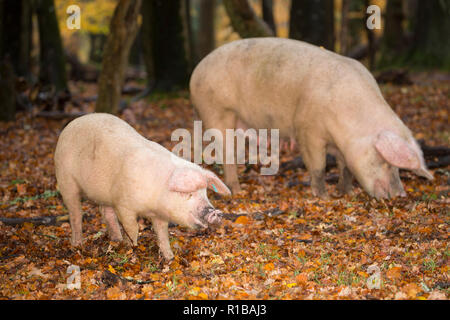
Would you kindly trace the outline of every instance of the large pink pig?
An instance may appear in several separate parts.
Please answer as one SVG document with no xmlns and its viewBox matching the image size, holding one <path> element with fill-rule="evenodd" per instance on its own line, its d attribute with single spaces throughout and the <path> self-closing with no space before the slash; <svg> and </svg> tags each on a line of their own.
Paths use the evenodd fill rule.
<svg viewBox="0 0 450 320">
<path fill-rule="evenodd" d="M 58 188 L 69 211 L 72 234 L 71 241 L 73 245 L 80 245 L 82 241 L 82 219 L 80 199 L 82 195 L 102 206 L 102 212 L 112 240 L 123 240 L 118 220 L 132 245 L 137 245 L 138 231 L 137 217 L 142 216 L 151 219 L 162 256 L 169 260 L 173 258 L 168 236 L 168 221 L 192 228 L 206 228 L 208 224 L 221 222 L 221 212 L 213 208 L 207 197 L 206 189 L 211 188 L 222 194 L 230 194 L 229 190 L 215 174 L 176 156 L 162 146 L 143 137 L 124 121 L 112 115 L 97 113 L 80 117 L 68 124 L 59 137 L 54 157 Z"/>
<path fill-rule="evenodd" d="M 190 83 L 191 100 L 206 128 L 216 128 L 222 131 L 223 137 L 227 128 L 236 128 L 238 121 L 250 128 L 261 129 L 275 128 L 280 130 L 280 136 L 295 140 L 299 145 L 302 156 L 310 175 L 313 194 L 325 198 L 327 194 L 324 179 L 327 152 L 336 156 L 340 173 L 338 188 L 341 193 L 351 191 L 353 175 L 369 194 L 378 198 L 394 197 L 405 194 L 399 175 L 399 168 L 411 170 L 421 176 L 432 179 L 432 175 L 427 169 L 419 146 L 408 129 L 385 101 L 373 76 L 362 64 L 357 61 L 300 41 L 278 38 L 255 38 L 235 41 L 218 48 L 203 59 L 194 70 Z M 225 182 L 235 193 L 240 190 L 235 164 L 226 164 L 224 168 Z"/>
</svg>

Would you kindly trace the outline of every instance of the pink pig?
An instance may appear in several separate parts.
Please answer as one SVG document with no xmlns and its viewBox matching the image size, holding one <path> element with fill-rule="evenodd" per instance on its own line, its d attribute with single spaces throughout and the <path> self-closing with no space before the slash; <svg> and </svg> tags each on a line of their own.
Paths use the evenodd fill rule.
<svg viewBox="0 0 450 320">
<path fill-rule="evenodd" d="M 213 208 L 207 197 L 206 189 L 210 188 L 221 194 L 227 195 L 231 192 L 215 174 L 176 156 L 160 145 L 144 138 L 125 122 L 117 117 L 108 114 L 94 113 L 76 119 L 67 125 L 59 137 L 54 157 L 57 182 L 64 202 L 69 210 L 72 233 L 71 243 L 76 246 L 82 244 L 82 219 L 80 199 L 82 195 L 99 204 L 111 238 L 117 241 L 123 241 L 119 221 L 128 239 L 133 245 L 137 245 L 138 231 L 137 217 L 145 217 L 150 219 L 158 239 L 158 244 L 163 257 L 168 260 L 173 258 L 168 236 L 168 225 L 169 221 L 191 228 L 206 228 L 209 224 L 220 223 L 222 212 Z"/>
<path fill-rule="evenodd" d="M 325 182 L 326 153 L 336 155 L 339 171 L 338 191 L 343 194 L 351 191 L 353 176 L 372 197 L 385 198 L 406 195 L 399 177 L 399 168 L 407 169 L 428 179 L 433 179 L 432 174 L 427 170 L 421 150 L 410 131 L 385 101 L 375 79 L 365 67 L 357 61 L 307 43 L 290 39 L 274 38 L 256 38 L 233 41 L 214 50 L 197 65 L 191 77 L 190 84 L 191 100 L 206 128 L 218 128 L 226 138 L 225 130 L 240 127 L 259 129 L 279 129 L 280 136 L 298 144 L 303 160 L 310 175 L 313 195 L 327 197 Z M 241 191 L 235 163 L 226 163 L 224 167 L 224 180 L 234 193 Z M 226 148 L 222 151 L 226 159 Z"/>
</svg>

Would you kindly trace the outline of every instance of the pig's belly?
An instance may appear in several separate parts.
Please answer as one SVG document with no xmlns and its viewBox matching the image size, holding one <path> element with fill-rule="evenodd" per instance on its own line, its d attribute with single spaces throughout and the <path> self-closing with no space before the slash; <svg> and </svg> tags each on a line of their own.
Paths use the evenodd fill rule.
<svg viewBox="0 0 450 320">
<path fill-rule="evenodd" d="M 294 129 L 292 116 L 276 113 L 276 107 L 270 107 L 270 112 L 266 112 L 257 107 L 253 106 L 253 108 L 251 107 L 245 108 L 252 112 L 239 112 L 237 115 L 239 120 L 243 122 L 242 125 L 243 129 L 253 128 L 254 129 L 268 129 L 270 134 L 270 129 L 278 129 L 281 138 L 295 138 L 295 133 Z M 238 124 L 239 127 L 239 121 Z"/>
</svg>

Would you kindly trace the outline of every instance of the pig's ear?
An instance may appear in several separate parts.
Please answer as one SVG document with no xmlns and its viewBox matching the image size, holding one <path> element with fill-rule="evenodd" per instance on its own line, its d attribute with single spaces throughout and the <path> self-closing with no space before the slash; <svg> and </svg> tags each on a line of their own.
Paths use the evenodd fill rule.
<svg viewBox="0 0 450 320">
<path fill-rule="evenodd" d="M 389 131 L 382 131 L 377 137 L 375 144 L 375 148 L 388 163 L 396 167 L 411 170 L 415 170 L 419 169 L 421 164 L 419 156 L 409 145 L 406 141 L 394 133 Z"/>
<path fill-rule="evenodd" d="M 204 189 L 208 186 L 205 178 L 201 171 L 188 168 L 176 168 L 169 179 L 168 183 L 168 187 L 170 191 L 180 192 L 187 193 L 194 192 L 200 189 Z"/>
<path fill-rule="evenodd" d="M 231 191 L 229 189 L 215 174 L 210 171 L 206 170 L 203 170 L 207 179 L 207 182 L 208 188 L 220 194 L 227 195 L 231 195 Z"/>
<path fill-rule="evenodd" d="M 412 171 L 416 174 L 416 175 L 424 177 L 428 179 L 429 180 L 433 180 L 434 178 L 431 172 L 427 170 L 424 166 L 423 166 L 418 169 Z"/>
</svg>

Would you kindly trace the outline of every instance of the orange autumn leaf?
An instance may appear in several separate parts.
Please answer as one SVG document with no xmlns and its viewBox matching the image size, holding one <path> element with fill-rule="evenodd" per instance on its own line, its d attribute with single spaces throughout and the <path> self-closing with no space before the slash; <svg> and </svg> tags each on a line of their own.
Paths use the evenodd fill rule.
<svg viewBox="0 0 450 320">
<path fill-rule="evenodd" d="M 106 290 L 106 297 L 111 300 L 122 300 L 126 299 L 126 294 L 121 290 L 117 287 L 111 287 Z"/>
<path fill-rule="evenodd" d="M 275 267 L 273 263 L 268 263 L 264 266 L 264 270 L 269 271 L 273 270 Z"/>
<path fill-rule="evenodd" d="M 415 298 L 416 298 L 417 294 L 423 290 L 420 287 L 414 283 L 410 283 L 402 287 L 402 291 L 407 294 L 408 298 L 412 299 Z"/>
<path fill-rule="evenodd" d="M 115 269 L 110 265 L 108 265 L 108 271 L 109 271 L 114 274 L 116 274 L 117 273 Z"/>
<path fill-rule="evenodd" d="M 400 279 L 402 275 L 401 272 L 402 267 L 394 267 L 390 269 L 386 272 L 386 277 L 392 280 L 396 280 Z"/>
<path fill-rule="evenodd" d="M 27 188 L 26 184 L 18 184 L 16 185 L 17 191 L 17 193 L 22 196 L 23 195 L 27 192 Z"/>
<path fill-rule="evenodd" d="M 244 225 L 249 223 L 249 219 L 248 217 L 243 215 L 244 216 L 239 216 L 235 221 L 236 224 L 240 224 Z"/>
<path fill-rule="evenodd" d="M 302 273 L 298 274 L 295 278 L 297 283 L 301 285 L 305 285 L 307 283 L 308 279 L 308 277 L 306 273 Z"/>
<path fill-rule="evenodd" d="M 308 233 L 303 233 L 297 237 L 301 240 L 310 240 L 312 239 L 312 235 Z"/>
<path fill-rule="evenodd" d="M 197 295 L 200 299 L 205 300 L 209 299 L 208 298 L 208 295 L 202 292 L 201 292 Z"/>
</svg>

